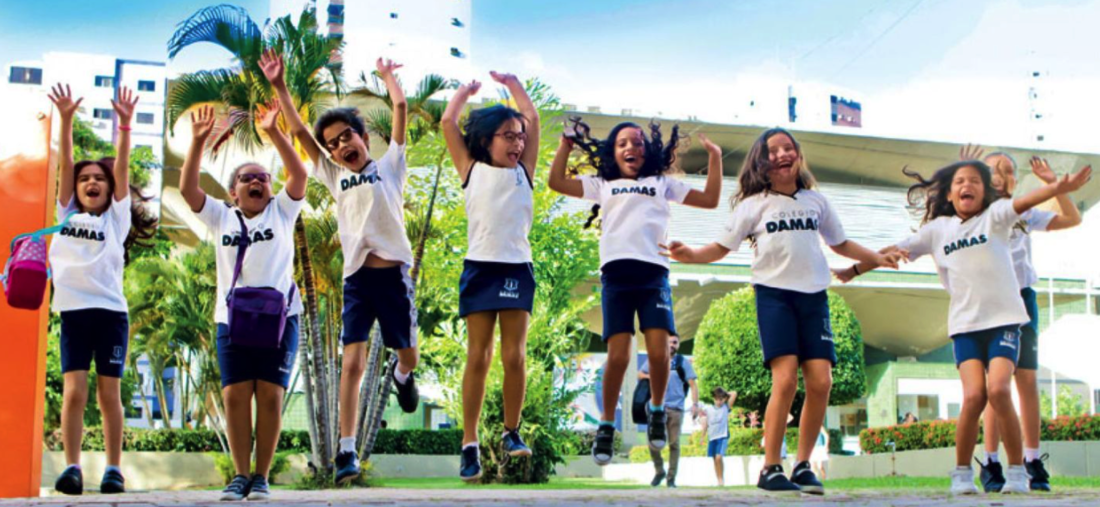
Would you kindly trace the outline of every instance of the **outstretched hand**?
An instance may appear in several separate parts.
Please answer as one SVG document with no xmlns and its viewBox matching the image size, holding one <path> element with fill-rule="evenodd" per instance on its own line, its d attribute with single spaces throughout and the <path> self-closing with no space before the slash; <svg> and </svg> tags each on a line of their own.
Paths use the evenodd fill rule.
<svg viewBox="0 0 1100 507">
<path fill-rule="evenodd" d="M 376 62 L 376 69 L 380 76 L 384 78 L 391 77 L 393 76 L 395 71 L 403 67 L 404 66 L 389 59 L 385 59 L 379 57 Z"/>
<path fill-rule="evenodd" d="M 1091 165 L 1083 168 L 1075 174 L 1069 175 L 1064 175 L 1053 183 L 1057 187 L 1058 195 L 1077 191 L 1082 187 L 1090 180 L 1092 170 Z"/>
<path fill-rule="evenodd" d="M 192 136 L 195 141 L 204 141 L 208 138 L 212 131 L 215 123 L 215 117 L 214 108 L 209 105 L 201 107 L 198 111 L 198 115 L 194 112 L 190 112 L 190 116 L 192 127 Z"/>
<path fill-rule="evenodd" d="M 980 144 L 974 144 L 972 145 L 968 143 L 965 147 L 960 148 L 959 153 L 959 158 L 961 161 L 974 160 L 980 160 L 985 151 Z"/>
<path fill-rule="evenodd" d="M 123 126 L 129 126 L 134 113 L 135 108 L 139 98 L 134 94 L 132 90 L 126 87 L 122 87 L 119 92 L 118 99 L 110 101 L 119 120 L 119 124 Z"/>
<path fill-rule="evenodd" d="M 499 73 L 495 71 L 490 71 L 490 75 L 493 80 L 503 85 L 507 86 L 511 84 L 520 84 L 519 79 L 514 74 L 506 73 Z"/>
<path fill-rule="evenodd" d="M 1047 160 L 1034 155 L 1030 160 L 1030 164 L 1032 169 L 1033 174 L 1046 184 L 1054 183 L 1058 178 L 1054 171 L 1051 168 Z"/>
<path fill-rule="evenodd" d="M 659 254 L 677 261 L 683 261 L 689 259 L 692 252 L 691 248 L 680 241 L 673 241 L 667 244 L 659 243 L 658 245 L 660 249 Z"/>
<path fill-rule="evenodd" d="M 78 98 L 74 102 L 69 85 L 62 85 L 59 83 L 52 88 L 48 98 L 52 101 L 62 117 L 71 119 L 78 109 L 83 98 Z"/>
<path fill-rule="evenodd" d="M 278 126 L 278 119 L 281 112 L 278 102 L 272 102 L 267 105 L 267 109 L 261 121 L 261 128 L 266 132 L 271 132 L 277 130 Z"/>
<path fill-rule="evenodd" d="M 709 139 L 706 135 L 701 133 L 697 135 L 697 136 L 708 153 L 721 155 L 722 151 L 721 147 L 720 147 Z"/>
<path fill-rule="evenodd" d="M 259 65 L 264 75 L 267 79 L 274 87 L 279 88 L 285 87 L 285 67 L 283 59 L 274 49 L 269 49 L 263 53 L 259 61 Z"/>
<path fill-rule="evenodd" d="M 481 84 L 478 80 L 473 80 L 469 83 L 461 85 L 457 91 L 459 93 L 465 93 L 469 96 L 477 95 L 475 94 L 480 90 Z"/>
</svg>

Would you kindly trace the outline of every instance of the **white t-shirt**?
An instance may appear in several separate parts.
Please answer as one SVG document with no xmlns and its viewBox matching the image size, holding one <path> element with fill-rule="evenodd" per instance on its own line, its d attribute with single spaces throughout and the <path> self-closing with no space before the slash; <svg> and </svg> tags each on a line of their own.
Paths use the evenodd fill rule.
<svg viewBox="0 0 1100 507">
<path fill-rule="evenodd" d="M 324 157 L 314 167 L 314 175 L 330 190 L 336 201 L 338 228 L 344 260 L 343 277 L 349 277 L 360 269 L 370 253 L 387 260 L 401 262 L 411 265 L 413 261 L 411 247 L 405 230 L 403 193 L 407 177 L 405 146 L 392 142 L 382 159 L 370 162 L 360 173 L 356 173 Z"/>
<path fill-rule="evenodd" d="M 1048 211 L 1038 210 L 1033 208 L 1020 215 L 1020 221 L 1010 230 L 1010 240 L 1013 262 L 1017 281 L 1021 289 L 1033 286 L 1039 279 L 1032 263 L 1031 248 L 1031 238 L 1030 233 L 1036 231 L 1046 231 L 1056 214 Z"/>
<path fill-rule="evenodd" d="M 512 168 L 501 168 L 478 162 L 473 165 L 464 184 L 465 206 L 468 223 L 468 248 L 466 260 L 508 263 L 532 263 L 531 249 L 528 237 L 533 221 L 533 184 L 522 165 Z"/>
<path fill-rule="evenodd" d="M 692 189 L 690 185 L 678 179 L 665 176 L 651 176 L 639 179 L 620 178 L 609 182 L 598 176 L 587 175 L 577 178 L 583 183 L 583 198 L 598 203 L 602 209 L 600 251 L 601 267 L 612 261 L 624 259 L 638 260 L 655 264 L 668 268 L 670 264 L 669 260 L 660 254 L 659 243 L 667 243 L 667 235 L 670 218 L 670 201 L 682 203 Z"/>
<path fill-rule="evenodd" d="M 767 191 L 750 196 L 737 204 L 724 234 L 716 242 L 732 251 L 737 251 L 744 240 L 750 236 L 755 238 L 756 246 L 753 259 L 751 283 L 775 288 L 813 294 L 826 289 L 831 281 L 831 273 L 821 246 L 821 238 L 830 246 L 842 244 L 848 239 L 836 213 L 826 198 L 818 192 L 811 190 L 798 190 L 793 196 Z"/>
<path fill-rule="evenodd" d="M 924 225 L 912 236 L 898 243 L 899 248 L 909 249 L 911 261 L 929 253 L 935 261 L 940 279 L 950 298 L 948 329 L 950 336 L 1028 322 L 1029 318 L 1019 293 L 1020 289 L 1015 276 L 1010 243 L 1010 231 L 1021 218 L 1015 211 L 1011 199 L 1003 199 L 994 202 L 986 211 L 965 221 L 956 216 L 938 218 Z"/>
<path fill-rule="evenodd" d="M 702 407 L 707 420 L 707 426 L 708 440 L 712 441 L 729 436 L 729 426 L 728 419 L 730 411 L 728 405 L 716 406 L 712 404 Z"/>
<path fill-rule="evenodd" d="M 244 218 L 252 242 L 247 249 L 237 287 L 273 288 L 288 296 L 294 283 L 294 228 L 296 219 L 305 203 L 305 198 L 296 201 L 287 195 L 285 188 L 273 198 L 262 213 L 250 219 Z M 215 322 L 225 324 L 229 321 L 226 299 L 233 277 L 241 231 L 236 209 L 208 195 L 202 210 L 195 214 L 213 232 L 217 270 L 217 296 Z M 299 314 L 303 308 L 299 291 L 295 289 L 288 312 L 288 316 Z"/>
<path fill-rule="evenodd" d="M 110 195 L 111 204 L 103 214 L 78 213 L 75 194 L 67 205 L 58 204 L 58 218 L 72 215 L 67 226 L 54 236 L 48 252 L 54 287 L 52 309 L 59 312 L 86 309 L 103 309 L 120 312 L 128 312 L 128 305 L 123 290 L 124 244 L 131 227 L 131 196 L 117 201 Z"/>
</svg>

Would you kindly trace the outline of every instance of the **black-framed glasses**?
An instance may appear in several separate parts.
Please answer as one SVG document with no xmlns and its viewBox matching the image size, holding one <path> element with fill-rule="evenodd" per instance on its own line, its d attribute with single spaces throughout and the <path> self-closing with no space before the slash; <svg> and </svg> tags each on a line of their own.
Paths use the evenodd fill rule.
<svg viewBox="0 0 1100 507">
<path fill-rule="evenodd" d="M 528 138 L 527 134 L 523 132 L 506 132 L 494 134 L 495 137 L 499 137 L 503 138 L 506 142 L 511 143 L 522 142 L 526 142 Z"/>
<path fill-rule="evenodd" d="M 341 144 L 349 144 L 353 138 L 355 133 L 351 127 L 347 127 L 332 139 L 325 141 L 325 146 L 330 152 L 334 152 L 339 148 Z"/>
<path fill-rule="evenodd" d="M 257 181 L 261 183 L 269 183 L 271 178 L 269 173 L 246 173 L 244 174 L 238 174 L 237 177 L 238 182 L 245 184 L 251 183 L 253 181 Z"/>
</svg>

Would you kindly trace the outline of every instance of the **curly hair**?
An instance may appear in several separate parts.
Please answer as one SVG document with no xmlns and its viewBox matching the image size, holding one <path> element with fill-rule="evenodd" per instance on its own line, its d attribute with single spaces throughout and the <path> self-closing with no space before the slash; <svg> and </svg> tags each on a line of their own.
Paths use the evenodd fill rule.
<svg viewBox="0 0 1100 507">
<path fill-rule="evenodd" d="M 983 211 L 989 207 L 999 197 L 992 185 L 992 172 L 989 166 L 982 161 L 974 160 L 967 160 L 953 163 L 937 170 L 929 179 L 925 179 L 921 174 L 906 167 L 902 169 L 903 174 L 917 181 L 908 189 L 907 200 L 911 206 L 925 208 L 921 223 L 925 224 L 941 216 L 957 216 L 954 205 L 948 199 L 956 172 L 965 167 L 973 167 L 978 171 L 983 183 L 984 191 L 982 206 Z"/>
<path fill-rule="evenodd" d="M 526 132 L 526 120 L 518 110 L 499 104 L 488 107 L 474 110 L 469 113 L 464 125 L 463 141 L 472 159 L 478 162 L 492 165 L 489 148 L 498 129 L 506 122 L 513 119 L 520 120 L 522 130 Z"/>
<path fill-rule="evenodd" d="M 158 224 L 158 219 L 146 210 L 144 204 L 151 199 L 141 193 L 138 187 L 130 184 L 129 191 L 131 198 L 131 226 L 124 242 L 124 262 L 129 264 L 129 254 L 132 246 L 137 245 L 144 247 L 153 246 L 146 242 L 154 238 Z M 98 160 L 86 160 L 77 162 L 74 166 L 74 188 L 82 171 L 89 167 L 95 166 L 101 169 L 108 184 L 108 198 L 109 206 L 115 203 L 113 195 L 116 187 L 116 181 L 113 169 L 115 159 L 111 157 L 106 157 Z M 73 201 L 78 211 L 87 212 L 75 195 Z"/>
<path fill-rule="evenodd" d="M 816 187 L 816 180 L 811 172 L 800 145 L 793 135 L 785 129 L 779 128 L 773 128 L 765 131 L 756 139 L 745 158 L 742 165 L 739 176 L 739 187 L 737 192 L 731 199 L 731 207 L 749 197 L 766 191 L 770 189 L 771 184 L 767 174 L 772 165 L 769 159 L 768 140 L 776 135 L 785 135 L 792 141 L 801 161 L 798 171 L 797 189 L 812 189 Z"/>
<path fill-rule="evenodd" d="M 328 150 L 324 136 L 324 130 L 335 123 L 343 122 L 359 135 L 364 136 L 366 132 L 365 124 L 358 114 L 358 110 L 354 108 L 346 107 L 330 109 L 320 116 L 320 118 L 315 122 L 313 134 L 315 139 L 319 145 L 327 151 Z"/>
</svg>

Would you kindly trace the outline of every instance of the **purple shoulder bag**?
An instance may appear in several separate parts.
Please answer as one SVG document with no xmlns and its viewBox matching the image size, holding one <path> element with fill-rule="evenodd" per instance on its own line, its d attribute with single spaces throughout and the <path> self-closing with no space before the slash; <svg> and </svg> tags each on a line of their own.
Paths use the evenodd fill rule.
<svg viewBox="0 0 1100 507">
<path fill-rule="evenodd" d="M 244 346 L 270 348 L 280 348 L 286 322 L 288 309 L 295 293 L 296 285 L 292 282 L 289 297 L 285 297 L 281 292 L 273 288 L 236 287 L 241 272 L 246 251 L 250 243 L 250 235 L 241 213 L 239 209 L 236 213 L 241 226 L 241 235 L 232 283 L 227 298 L 229 335 L 231 343 Z"/>
</svg>

